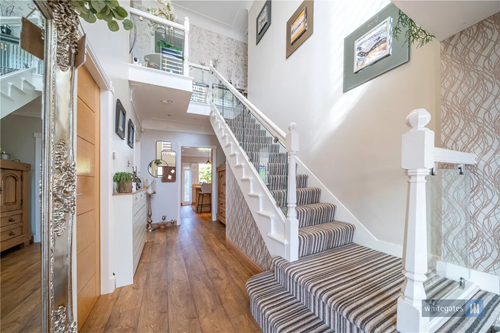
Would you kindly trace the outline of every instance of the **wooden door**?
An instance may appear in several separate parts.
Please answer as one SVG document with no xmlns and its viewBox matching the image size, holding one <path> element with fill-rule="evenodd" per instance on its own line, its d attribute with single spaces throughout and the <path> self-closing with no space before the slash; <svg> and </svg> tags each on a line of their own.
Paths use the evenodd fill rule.
<svg viewBox="0 0 500 333">
<path fill-rule="evenodd" d="M 77 235 L 77 295 L 78 317 L 78 329 L 83 325 L 100 294 L 100 243 L 99 176 L 99 164 L 100 140 L 99 136 L 100 114 L 100 90 L 87 69 L 82 66 L 78 71 L 77 129 L 77 219 L 76 223 Z"/>
<path fill-rule="evenodd" d="M 0 212 L 4 213 L 7 212 L 17 210 L 21 210 L 22 204 L 22 171 L 16 170 L 2 169 L 0 172 L 1 185 L 0 198 Z"/>
</svg>

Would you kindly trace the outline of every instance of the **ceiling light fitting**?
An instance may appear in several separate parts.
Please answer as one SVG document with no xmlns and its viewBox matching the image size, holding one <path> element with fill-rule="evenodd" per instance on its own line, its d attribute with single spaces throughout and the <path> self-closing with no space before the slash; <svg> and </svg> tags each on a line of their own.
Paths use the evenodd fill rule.
<svg viewBox="0 0 500 333">
<path fill-rule="evenodd" d="M 173 101 L 171 100 L 162 100 L 162 103 L 169 104 L 173 103 Z"/>
</svg>

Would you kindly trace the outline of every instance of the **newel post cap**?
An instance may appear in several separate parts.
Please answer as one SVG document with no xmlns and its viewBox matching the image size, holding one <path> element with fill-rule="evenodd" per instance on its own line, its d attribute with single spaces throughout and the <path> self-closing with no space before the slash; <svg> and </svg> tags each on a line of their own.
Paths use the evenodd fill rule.
<svg viewBox="0 0 500 333">
<path fill-rule="evenodd" d="M 406 123 L 408 127 L 412 128 L 412 130 L 426 130 L 428 129 L 424 127 L 431 121 L 431 116 L 429 112 L 425 109 L 417 109 L 415 110 L 414 110 L 408 115 L 406 119 Z"/>
<path fill-rule="evenodd" d="M 289 124 L 288 128 L 289 132 L 286 135 L 286 148 L 287 152 L 294 151 L 298 151 L 299 147 L 299 136 L 297 130 L 297 124 L 293 122 Z"/>
</svg>

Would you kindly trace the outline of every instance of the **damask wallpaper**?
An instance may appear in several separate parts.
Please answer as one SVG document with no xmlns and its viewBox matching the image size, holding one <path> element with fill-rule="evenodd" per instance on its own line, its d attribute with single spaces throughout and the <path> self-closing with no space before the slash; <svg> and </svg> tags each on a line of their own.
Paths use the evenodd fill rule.
<svg viewBox="0 0 500 333">
<path fill-rule="evenodd" d="M 478 156 L 478 165 L 470 168 L 471 185 L 470 206 L 471 217 L 470 267 L 477 270 L 500 275 L 500 46 L 500 12 L 488 18 L 442 42 L 441 47 L 442 128 L 441 139 L 444 148 L 474 153 Z"/>
<path fill-rule="evenodd" d="M 264 270 L 270 269 L 271 257 L 268 251 L 243 195 L 233 174 L 228 166 L 226 173 L 226 237 L 236 245 Z"/>
</svg>

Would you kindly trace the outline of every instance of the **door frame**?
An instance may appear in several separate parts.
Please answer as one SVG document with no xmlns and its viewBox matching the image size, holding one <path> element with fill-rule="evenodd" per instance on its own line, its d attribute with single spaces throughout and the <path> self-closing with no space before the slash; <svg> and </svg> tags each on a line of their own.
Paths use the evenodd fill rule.
<svg viewBox="0 0 500 333">
<path fill-rule="evenodd" d="M 112 293 L 116 287 L 116 280 L 114 274 L 113 251 L 113 230 L 112 226 L 113 216 L 112 183 L 113 172 L 112 168 L 113 136 L 113 123 L 114 89 L 111 81 L 107 75 L 88 39 L 86 45 L 86 61 L 84 65 L 100 88 L 100 183 L 99 187 L 100 193 L 100 285 L 101 287 L 100 294 Z"/>
<path fill-rule="evenodd" d="M 217 145 L 204 145 L 188 143 L 184 143 L 178 142 L 177 145 L 178 148 L 176 154 L 176 171 L 177 175 L 182 174 L 182 165 L 181 160 L 182 150 L 182 146 L 194 146 L 198 148 L 208 148 L 212 149 L 212 164 L 211 162 L 212 170 L 212 221 L 217 221 L 217 207 L 218 209 L 217 200 L 217 192 L 217 183 L 214 179 L 214 171 L 216 171 L 216 162 Z M 177 225 L 180 225 L 181 221 L 181 199 L 179 194 L 177 206 L 178 207 L 177 218 Z M 182 190 L 181 185 L 181 180 L 178 184 L 178 193 L 181 193 Z"/>
</svg>

